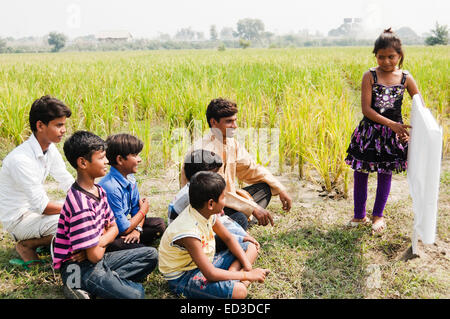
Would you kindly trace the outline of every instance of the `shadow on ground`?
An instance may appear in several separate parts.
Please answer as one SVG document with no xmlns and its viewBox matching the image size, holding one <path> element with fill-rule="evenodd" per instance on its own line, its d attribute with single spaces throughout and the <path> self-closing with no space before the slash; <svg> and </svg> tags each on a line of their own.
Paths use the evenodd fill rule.
<svg viewBox="0 0 450 319">
<path fill-rule="evenodd" d="M 323 231 L 315 226 L 287 231 L 273 236 L 260 236 L 260 242 L 267 255 L 272 254 L 284 255 L 294 252 L 300 258 L 294 258 L 289 266 L 299 271 L 297 281 L 291 275 L 291 279 L 300 283 L 301 295 L 296 296 L 302 298 L 363 298 L 366 281 L 366 262 L 363 255 L 361 241 L 366 232 L 362 229 L 346 229 L 342 227 L 334 227 Z M 274 269 L 274 271 L 285 271 L 280 269 Z"/>
</svg>

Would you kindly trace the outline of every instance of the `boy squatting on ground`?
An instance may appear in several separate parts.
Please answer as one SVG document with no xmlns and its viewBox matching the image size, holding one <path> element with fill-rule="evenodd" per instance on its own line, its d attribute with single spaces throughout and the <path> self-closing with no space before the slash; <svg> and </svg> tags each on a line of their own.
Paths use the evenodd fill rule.
<svg viewBox="0 0 450 319">
<path fill-rule="evenodd" d="M 198 149 L 187 154 L 184 161 L 184 171 L 187 179 L 190 180 L 193 175 L 200 171 L 208 171 L 217 172 L 223 164 L 220 156 L 208 150 Z M 242 214 L 235 214 L 230 217 L 224 214 L 218 216 L 219 219 L 229 232 L 234 235 L 238 242 L 243 242 L 244 240 L 253 242 L 259 250 L 259 243 L 242 228 L 248 225 L 247 218 L 242 219 Z M 168 219 L 169 224 L 175 220 L 178 216 L 189 207 L 189 187 L 190 183 L 187 183 L 177 194 L 172 202 L 169 204 Z M 227 247 L 223 241 L 216 235 L 216 253 L 227 249 Z"/>
<path fill-rule="evenodd" d="M 84 298 L 84 291 L 103 298 L 144 298 L 145 294 L 142 284 L 135 282 L 144 280 L 149 273 L 157 266 L 157 250 L 150 246 L 105 253 L 106 248 L 117 236 L 118 230 L 113 213 L 108 204 L 105 191 L 98 185 L 94 183 L 95 179 L 105 175 L 108 161 L 105 155 L 106 143 L 99 137 L 90 132 L 78 131 L 71 136 L 64 144 L 64 152 L 68 161 L 77 171 L 77 179 L 68 192 L 65 202 L 60 214 L 53 252 L 53 267 L 60 270 L 66 296 L 72 294 L 74 298 Z"/>
<path fill-rule="evenodd" d="M 141 161 L 139 154 L 143 147 L 143 142 L 134 136 L 125 133 L 109 136 L 106 141 L 107 145 L 106 156 L 111 167 L 110 171 L 98 184 L 106 191 L 108 202 L 114 214 L 119 231 L 119 235 L 107 248 L 107 252 L 125 249 L 135 248 L 145 246 L 150 246 L 154 240 L 160 238 L 165 230 L 165 223 L 163 218 L 155 217 L 145 217 L 149 209 L 149 204 L 146 198 L 140 199 L 139 193 L 136 181 L 133 174 L 137 172 L 137 168 Z M 131 214 L 131 219 L 126 218 Z"/>
<path fill-rule="evenodd" d="M 202 171 L 195 174 L 190 180 L 189 193 L 190 207 L 169 225 L 162 237 L 159 249 L 159 269 L 168 283 L 172 292 L 190 298 L 245 298 L 247 294 L 247 286 L 254 281 L 263 282 L 270 270 L 257 268 L 253 270 L 252 265 L 256 259 L 258 254 L 256 246 L 250 242 L 239 243 L 221 223 L 217 214 L 222 212 L 225 205 L 225 180 L 217 173 L 206 171 Z M 216 254 L 214 232 L 225 242 L 229 249 Z"/>
<path fill-rule="evenodd" d="M 71 110 L 61 101 L 49 96 L 43 96 L 33 102 L 29 114 L 29 122 L 32 133 L 28 139 L 8 154 L 3 161 L 0 173 L 0 220 L 5 230 L 9 232 L 16 241 L 16 251 L 22 259 L 11 259 L 10 263 L 20 266 L 26 269 L 41 262 L 36 252 L 36 248 L 43 246 L 49 246 L 52 238 L 56 231 L 60 211 L 62 207 L 62 203 L 50 201 L 44 187 L 44 182 L 49 174 L 58 182 L 60 189 L 66 192 L 74 182 L 74 178 L 68 171 L 61 155 L 54 144 L 60 142 L 66 131 L 65 124 L 67 118 L 71 116 Z"/>
</svg>

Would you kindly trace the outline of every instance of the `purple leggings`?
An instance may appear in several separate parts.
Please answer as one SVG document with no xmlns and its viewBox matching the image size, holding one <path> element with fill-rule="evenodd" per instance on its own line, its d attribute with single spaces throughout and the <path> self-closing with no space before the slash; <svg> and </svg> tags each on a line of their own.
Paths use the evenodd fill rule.
<svg viewBox="0 0 450 319">
<path fill-rule="evenodd" d="M 369 174 L 361 172 L 354 170 L 354 219 L 363 219 L 366 215 L 366 206 L 367 194 L 368 178 Z M 392 174 L 378 173 L 377 178 L 377 185 L 376 196 L 372 215 L 375 216 L 382 217 L 385 206 L 390 192 L 391 184 Z"/>
</svg>

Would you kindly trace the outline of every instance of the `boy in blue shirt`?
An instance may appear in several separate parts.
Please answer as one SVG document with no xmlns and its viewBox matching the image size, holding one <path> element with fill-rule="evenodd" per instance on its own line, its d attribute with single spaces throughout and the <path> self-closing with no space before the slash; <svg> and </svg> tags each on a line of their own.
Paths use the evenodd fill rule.
<svg viewBox="0 0 450 319">
<path fill-rule="evenodd" d="M 165 223 L 163 218 L 151 217 L 146 217 L 149 209 L 149 204 L 146 198 L 140 198 L 136 181 L 133 174 L 137 172 L 137 168 L 141 161 L 139 154 L 143 147 L 143 142 L 134 136 L 127 134 L 117 134 L 108 137 L 106 141 L 107 145 L 106 155 L 111 166 L 110 172 L 98 183 L 106 190 L 109 205 L 114 213 L 119 231 L 119 235 L 108 248 L 107 251 L 112 251 L 136 248 L 144 246 L 149 246 L 155 240 L 161 237 L 165 229 Z M 132 215 L 129 220 L 127 215 Z"/>
</svg>

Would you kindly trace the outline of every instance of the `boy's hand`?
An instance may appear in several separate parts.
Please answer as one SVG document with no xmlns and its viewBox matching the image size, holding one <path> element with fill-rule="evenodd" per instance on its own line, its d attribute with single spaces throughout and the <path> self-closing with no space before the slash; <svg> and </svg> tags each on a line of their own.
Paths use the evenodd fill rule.
<svg viewBox="0 0 450 319">
<path fill-rule="evenodd" d="M 249 235 L 248 235 L 243 238 L 243 242 L 250 242 L 254 244 L 256 246 L 257 250 L 258 252 L 260 248 L 260 245 L 256 240 L 255 238 Z"/>
<path fill-rule="evenodd" d="M 121 238 L 123 238 L 125 243 L 139 243 L 140 241 L 140 232 L 136 230 L 134 230 L 129 233 L 129 234 L 125 236 L 121 236 Z"/>
<path fill-rule="evenodd" d="M 81 262 L 87 259 L 86 250 L 81 250 L 81 251 L 74 254 L 70 257 L 70 259 L 76 262 Z"/>
<path fill-rule="evenodd" d="M 143 212 L 145 216 L 148 212 L 149 208 L 149 204 L 147 198 L 143 198 L 139 200 L 139 205 L 140 209 L 139 210 Z"/>
<path fill-rule="evenodd" d="M 103 229 L 99 240 L 99 246 L 104 247 L 106 247 L 109 243 L 110 242 L 106 242 L 106 240 L 104 236 L 111 227 L 115 225 L 115 223 L 112 223 L 108 220 Z"/>
<path fill-rule="evenodd" d="M 246 279 L 249 281 L 257 281 L 261 283 L 263 283 L 264 282 L 266 277 L 270 272 L 270 270 L 269 269 L 255 268 L 257 269 L 252 269 L 252 270 L 246 273 Z"/>
<path fill-rule="evenodd" d="M 101 236 L 102 235 L 103 235 L 107 232 L 109 228 L 111 228 L 113 224 L 108 220 L 103 229 L 102 230 Z"/>
</svg>

